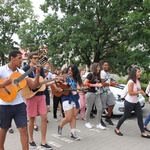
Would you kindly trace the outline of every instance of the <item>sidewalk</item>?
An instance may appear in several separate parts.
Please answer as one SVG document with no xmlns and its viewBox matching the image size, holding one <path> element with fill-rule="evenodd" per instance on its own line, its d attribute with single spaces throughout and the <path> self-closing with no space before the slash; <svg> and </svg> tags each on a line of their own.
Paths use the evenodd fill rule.
<svg viewBox="0 0 150 150">
<path fill-rule="evenodd" d="M 69 124 L 66 125 L 63 129 L 63 134 L 61 138 L 57 135 L 57 128 L 62 117 L 59 116 L 58 120 L 58 122 L 54 121 L 52 117 L 52 109 L 51 107 L 51 112 L 48 113 L 48 120 L 49 120 L 47 132 L 47 143 L 51 145 L 52 146 L 54 150 L 110 150 L 142 150 L 149 150 L 150 148 L 150 139 L 141 138 L 140 133 L 135 115 L 133 115 L 122 125 L 121 130 L 124 135 L 123 137 L 120 137 L 115 134 L 114 131 L 115 126 L 113 126 L 107 125 L 107 129 L 105 130 L 96 129 L 94 126 L 92 129 L 87 129 L 84 125 L 84 121 L 80 120 L 81 119 L 77 120 L 77 133 L 81 138 L 82 136 L 82 140 L 78 141 L 72 140 L 70 137 L 70 131 Z M 14 134 L 7 133 L 7 135 L 5 145 L 5 149 L 8 150 L 21 150 L 21 147 L 19 133 L 15 126 L 13 121 L 12 126 L 14 130 Z M 41 145 L 40 144 L 40 131 L 35 131 L 34 134 L 34 138 L 37 145 Z M 150 114 L 150 106 L 147 102 L 146 105 L 143 111 L 143 117 L 144 119 L 149 112 Z M 112 120 L 116 124 L 120 116 L 114 116 Z M 40 130 L 40 119 L 41 118 L 37 117 L 37 124 Z M 95 127 L 96 120 L 95 119 L 91 119 L 91 125 L 92 123 Z M 37 149 L 38 150 L 45 150 L 38 146 Z M 150 124 L 149 123 L 148 128 L 150 128 Z M 58 115 L 59 115 L 59 111 L 58 110 Z"/>
</svg>

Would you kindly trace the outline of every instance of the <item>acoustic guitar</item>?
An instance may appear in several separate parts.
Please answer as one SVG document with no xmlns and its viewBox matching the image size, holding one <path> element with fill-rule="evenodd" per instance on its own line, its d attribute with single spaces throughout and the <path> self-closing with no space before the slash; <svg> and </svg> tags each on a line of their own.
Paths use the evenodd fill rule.
<svg viewBox="0 0 150 150">
<path fill-rule="evenodd" d="M 72 91 L 82 91 L 86 92 L 88 89 L 88 87 L 85 87 L 72 89 L 68 83 L 56 82 L 56 84 L 54 85 L 55 84 L 51 85 L 51 90 L 54 95 L 58 97 L 59 97 L 63 95 L 70 95 L 68 94 Z M 56 90 L 55 85 L 57 86 L 57 87 L 62 89 L 62 91 L 60 92 Z"/>
<path fill-rule="evenodd" d="M 34 96 L 37 92 L 44 91 L 46 89 L 46 85 L 44 84 L 49 83 L 55 83 L 53 82 L 57 79 L 56 78 L 48 80 L 44 80 L 42 76 L 40 76 L 39 79 L 39 86 L 35 89 L 30 89 L 26 84 L 25 89 L 24 87 L 21 91 L 21 94 L 23 98 L 28 99 Z M 31 80 L 35 80 L 33 79 L 35 78 L 31 79 Z"/>
<path fill-rule="evenodd" d="M 23 74 L 22 74 L 19 72 L 13 72 L 10 77 L 12 79 L 12 83 L 11 84 L 6 86 L 2 88 L 0 88 L 0 97 L 3 101 L 7 102 L 11 102 L 12 101 L 16 98 L 18 91 L 19 91 L 25 87 L 27 83 L 25 77 L 30 74 L 30 73 L 36 69 L 35 67 L 32 67 Z M 46 64 L 47 59 L 48 58 L 44 57 L 40 59 L 37 65 L 41 64 L 42 66 L 45 62 Z M 0 83 L 1 83 L 6 79 L 0 79 Z"/>
</svg>

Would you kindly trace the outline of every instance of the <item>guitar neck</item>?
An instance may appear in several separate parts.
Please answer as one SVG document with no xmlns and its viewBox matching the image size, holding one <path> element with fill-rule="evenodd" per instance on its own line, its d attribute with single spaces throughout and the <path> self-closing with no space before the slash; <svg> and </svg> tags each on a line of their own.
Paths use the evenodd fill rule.
<svg viewBox="0 0 150 150">
<path fill-rule="evenodd" d="M 20 81 L 19 82 L 21 81 L 28 75 L 33 71 L 35 70 L 35 67 L 33 67 L 28 70 L 16 80 Z"/>
<path fill-rule="evenodd" d="M 51 80 L 46 80 L 39 83 L 41 85 L 45 84 L 52 81 L 55 81 L 57 79 L 49 79 Z"/>
<path fill-rule="evenodd" d="M 79 89 L 63 89 L 63 91 L 77 91 Z"/>
<path fill-rule="evenodd" d="M 28 75 L 37 68 L 33 67 L 31 68 L 25 72 L 25 73 L 16 80 L 20 82 L 21 81 Z M 43 58 L 42 57 L 36 65 L 41 64 L 39 65 L 44 65 L 42 64 L 46 63 L 47 59 L 48 58 L 44 57 Z"/>
<path fill-rule="evenodd" d="M 80 90 L 78 91 L 83 90 L 87 90 L 87 87 L 86 89 L 84 88 L 74 88 L 76 89 L 67 88 L 69 89 L 65 88 L 64 87 L 63 91 L 75 91 Z"/>
</svg>

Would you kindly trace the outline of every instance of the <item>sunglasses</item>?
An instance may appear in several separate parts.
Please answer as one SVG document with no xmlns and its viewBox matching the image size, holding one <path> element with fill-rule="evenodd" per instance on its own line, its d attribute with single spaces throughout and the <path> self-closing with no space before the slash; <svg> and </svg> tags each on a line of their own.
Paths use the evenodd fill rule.
<svg viewBox="0 0 150 150">
<path fill-rule="evenodd" d="M 32 57 L 32 59 L 40 59 L 37 57 Z"/>
</svg>

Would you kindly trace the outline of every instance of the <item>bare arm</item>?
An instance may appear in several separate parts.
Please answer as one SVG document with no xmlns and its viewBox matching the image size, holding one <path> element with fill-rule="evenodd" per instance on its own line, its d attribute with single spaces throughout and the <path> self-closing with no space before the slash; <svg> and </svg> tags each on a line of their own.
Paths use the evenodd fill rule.
<svg viewBox="0 0 150 150">
<path fill-rule="evenodd" d="M 0 88 L 2 88 L 12 83 L 12 82 L 11 78 L 7 78 L 3 80 L 0 84 Z"/>
<path fill-rule="evenodd" d="M 90 81 L 87 79 L 85 79 L 83 83 L 85 86 L 92 87 L 102 87 L 104 85 L 100 83 L 93 84 L 90 84 Z"/>
<path fill-rule="evenodd" d="M 133 91 L 134 82 L 130 82 L 128 85 L 128 91 L 129 95 L 133 96 L 136 95 L 140 94 L 140 91 Z"/>
<path fill-rule="evenodd" d="M 102 82 L 103 86 L 109 86 L 109 83 L 107 83 L 106 84 L 105 79 L 101 79 L 101 84 Z"/>
<path fill-rule="evenodd" d="M 28 78 L 26 79 L 27 81 L 27 85 L 32 89 L 34 89 L 39 86 L 39 79 L 41 66 L 37 66 L 36 69 L 36 76 L 33 81 L 32 78 Z"/>
<path fill-rule="evenodd" d="M 116 86 L 117 83 L 115 82 L 106 83 L 105 80 L 106 79 L 101 79 L 101 84 L 102 82 L 103 86 Z"/>
</svg>

